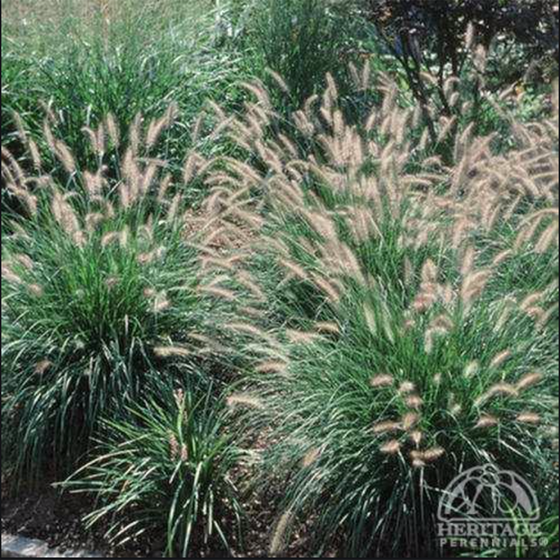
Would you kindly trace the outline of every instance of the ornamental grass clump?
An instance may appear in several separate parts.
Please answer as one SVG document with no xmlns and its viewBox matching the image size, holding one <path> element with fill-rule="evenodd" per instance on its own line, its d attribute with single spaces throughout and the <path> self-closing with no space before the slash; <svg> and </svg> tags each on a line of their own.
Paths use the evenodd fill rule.
<svg viewBox="0 0 560 560">
<path fill-rule="evenodd" d="M 201 146 L 200 140 L 191 136 L 191 125 L 209 98 L 234 106 L 240 100 L 234 84 L 242 71 L 240 53 L 235 49 L 220 48 L 218 44 L 217 11 L 204 0 L 189 2 L 166 0 L 157 3 L 132 0 L 85 2 L 81 0 L 38 1 L 31 5 L 17 1 L 2 4 L 2 120 L 4 125 L 2 143 L 20 157 L 23 145 L 12 113 L 17 112 L 29 135 L 38 145 L 52 175 L 60 173 L 57 160 L 50 157 L 42 130 L 42 120 L 47 113 L 52 126 L 70 148 L 79 168 L 91 166 L 96 154 L 83 130 L 85 126 L 96 130 L 109 112 L 122 130 L 126 148 L 128 126 L 139 111 L 150 120 L 161 117 L 171 100 L 175 101 L 183 124 L 166 129 L 154 153 L 178 166 L 186 146 Z M 107 162 L 113 169 L 118 167 L 118 158 L 123 155 L 118 145 L 108 145 Z M 10 198 L 2 190 L 4 207 L 10 208 Z M 214 144 L 210 147 L 215 152 L 218 147 Z"/>
<path fill-rule="evenodd" d="M 53 154 L 67 170 L 67 183 L 62 185 L 43 173 L 37 160 L 37 176 L 27 177 L 7 150 L 3 152 L 3 176 L 10 191 L 17 196 L 23 210 L 20 216 L 9 218 L 4 222 L 2 316 L 3 418 L 9 426 L 5 433 L 19 477 L 72 468 L 79 455 L 85 451 L 102 415 L 136 401 L 139 395 L 146 397 L 159 386 L 159 377 L 172 375 L 199 360 L 204 345 L 203 324 L 218 309 L 203 295 L 197 260 L 196 240 L 187 233 L 185 196 L 164 172 L 166 162 L 149 158 L 147 151 L 167 122 L 159 121 L 143 126 L 138 117 L 129 135 L 135 140 L 126 151 L 117 177 L 107 172 L 103 159 L 104 145 L 117 135 L 109 116 L 107 128 L 90 133 L 97 144 L 99 168 L 94 171 L 79 170 L 68 147 L 51 134 L 47 123 L 45 129 Z"/>
<path fill-rule="evenodd" d="M 207 264 L 237 280 L 238 303 L 243 302 L 243 319 L 223 326 L 239 334 L 248 369 L 243 393 L 229 398 L 243 421 L 244 433 L 258 436 L 264 487 L 276 476 L 285 484 L 283 511 L 271 540 L 271 554 L 282 554 L 299 519 L 313 522 L 314 554 L 322 554 L 332 543 L 341 543 L 345 554 L 355 557 L 389 554 L 439 554 L 436 535 L 438 503 L 447 485 L 464 470 L 489 463 L 519 473 L 535 488 L 557 493 L 557 473 L 553 465 L 557 457 L 558 393 L 558 168 L 556 114 L 546 121 L 524 125 L 510 119 L 510 133 L 516 146 L 506 153 L 495 153 L 493 137 L 477 137 L 471 128 L 455 132 L 444 119 L 439 125 L 439 135 L 449 134 L 454 155 L 452 167 L 430 154 L 428 134 L 410 135 L 410 131 L 420 126 L 422 109 L 401 108 L 397 89 L 387 82 L 384 102 L 374 109 L 362 130 L 346 124 L 337 106 L 336 86 L 332 80 L 324 95 L 293 115 L 294 123 L 313 140 L 316 150 L 306 156 L 291 139 L 265 134 L 274 116 L 264 91 L 255 90 L 257 99 L 245 116 L 227 124 L 240 144 L 260 162 L 256 167 L 230 160 L 226 171 L 216 172 L 208 206 L 221 224 L 222 244 L 230 247 L 230 256 Z"/>
<path fill-rule="evenodd" d="M 121 545 L 144 534 L 164 536 L 163 550 L 166 558 L 188 558 L 193 540 L 228 550 L 239 526 L 241 509 L 236 497 L 236 489 L 228 474 L 240 456 L 225 430 L 225 408 L 209 389 L 199 387 L 187 378 L 175 391 L 167 381 L 163 382 L 159 394 L 133 405 L 116 419 L 105 420 L 95 458 L 61 486 L 71 492 L 84 492 L 97 497 L 96 508 L 84 518 L 89 526 L 105 523 L 107 541 Z"/>
</svg>

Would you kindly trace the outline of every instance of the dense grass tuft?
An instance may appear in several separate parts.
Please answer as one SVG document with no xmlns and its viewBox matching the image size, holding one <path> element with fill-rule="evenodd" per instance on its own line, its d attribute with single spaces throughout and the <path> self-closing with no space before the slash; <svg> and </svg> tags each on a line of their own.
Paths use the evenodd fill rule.
<svg viewBox="0 0 560 560">
<path fill-rule="evenodd" d="M 5 168 L 9 190 L 17 195 L 28 215 L 8 220 L 3 247 L 2 349 L 3 355 L 3 416 L 12 424 L 7 436 L 12 442 L 12 452 L 21 475 L 39 473 L 48 465 L 66 470 L 87 447 L 101 415 L 134 401 L 141 395 L 148 397 L 159 385 L 160 376 L 169 376 L 194 360 L 201 342 L 191 337 L 202 336 L 202 326 L 216 307 L 201 294 L 197 249 L 185 226 L 185 196 L 169 188 L 169 178 L 159 176 L 160 165 L 145 162 L 132 148 L 128 151 L 117 179 L 106 175 L 103 164 L 96 173 L 78 172 L 72 155 L 64 143 L 54 141 L 54 151 L 71 174 L 64 190 L 52 177 L 38 176 L 35 187 L 14 168 Z M 155 137 L 154 125 L 147 136 Z"/>
<path fill-rule="evenodd" d="M 63 487 L 70 490 L 92 494 L 98 498 L 97 507 L 85 518 L 90 526 L 108 520 L 107 539 L 121 545 L 145 533 L 165 535 L 165 557 L 189 557 L 193 540 L 229 548 L 229 540 L 239 527 L 241 510 L 236 497 L 236 490 L 227 474 L 238 459 L 239 452 L 232 446 L 231 437 L 224 434 L 225 418 L 224 411 L 212 394 L 194 386 L 191 380 L 185 387 L 177 389 L 172 393 L 168 383 L 164 382 L 157 397 L 134 405 L 116 420 L 106 420 L 96 458 L 73 476 Z"/>
<path fill-rule="evenodd" d="M 256 311 L 230 328 L 245 337 L 244 351 L 254 371 L 245 378 L 251 392 L 242 394 L 247 424 L 255 435 L 266 433 L 268 444 L 262 452 L 262 482 L 266 488 L 272 476 L 281 478 L 286 486 L 283 514 L 272 542 L 273 553 L 281 553 L 297 520 L 313 516 L 314 554 L 321 554 L 341 535 L 345 554 L 355 557 L 389 554 L 441 554 L 435 536 L 437 504 L 447 484 L 464 469 L 488 463 L 520 473 L 535 487 L 552 491 L 556 481 L 554 440 L 558 418 L 558 326 L 558 204 L 555 117 L 536 126 L 514 122 L 511 131 L 516 146 L 504 154 L 495 152 L 490 139 L 463 132 L 450 139 L 455 159 L 453 167 L 443 166 L 440 159 L 420 157 L 423 141 L 409 142 L 403 129 L 415 119 L 408 109 L 399 108 L 397 89 L 388 86 L 384 103 L 369 116 L 365 137 L 343 121 L 332 82 L 319 107 L 294 114 L 295 122 L 324 149 L 306 158 L 287 139 L 238 134 L 239 142 L 256 152 L 267 167 L 240 175 L 241 164 L 231 163 L 229 190 L 216 189 L 215 197 L 221 197 L 225 230 L 252 230 L 261 240 L 238 255 L 251 282 L 244 298 Z M 253 109 L 255 116 L 267 99 L 261 91 Z M 244 193 L 260 193 L 259 205 Z M 232 127 L 242 132 L 243 119 Z M 257 122 L 250 111 L 246 122 Z"/>
</svg>

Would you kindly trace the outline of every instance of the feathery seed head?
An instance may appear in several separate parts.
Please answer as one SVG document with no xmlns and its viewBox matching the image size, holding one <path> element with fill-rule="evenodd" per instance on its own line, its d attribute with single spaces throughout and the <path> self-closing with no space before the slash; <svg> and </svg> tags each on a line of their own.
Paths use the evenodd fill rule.
<svg viewBox="0 0 560 560">
<path fill-rule="evenodd" d="M 420 416 L 416 413 L 410 412 L 404 415 L 402 419 L 402 426 L 405 431 L 409 431 L 410 430 L 415 426 L 417 425 L 420 420 Z"/>
<path fill-rule="evenodd" d="M 385 374 L 381 374 L 374 377 L 370 380 L 370 385 L 375 388 L 380 387 L 386 387 L 394 385 L 394 379 L 391 375 Z"/>
<path fill-rule="evenodd" d="M 499 420 L 495 417 L 490 415 L 484 415 L 479 418 L 479 419 L 475 427 L 476 428 L 482 429 L 496 426 L 499 424 Z"/>
<path fill-rule="evenodd" d="M 493 359 L 491 360 L 490 365 L 491 368 L 498 368 L 511 356 L 511 352 L 509 349 L 505 349 L 507 350 L 502 351 L 495 355 Z"/>
<path fill-rule="evenodd" d="M 402 426 L 400 422 L 389 421 L 386 421 L 375 424 L 373 427 L 373 432 L 376 434 L 382 434 L 389 433 L 401 430 Z"/>
<path fill-rule="evenodd" d="M 192 351 L 191 351 L 184 347 L 180 346 L 159 346 L 154 348 L 154 352 L 156 356 L 163 358 L 178 357 L 188 357 L 192 355 Z"/>
<path fill-rule="evenodd" d="M 398 390 L 399 392 L 400 393 L 404 395 L 412 393 L 416 390 L 416 388 L 415 384 L 409 381 L 405 381 L 407 382 L 404 382 L 400 385 Z"/>
<path fill-rule="evenodd" d="M 301 464 L 302 468 L 307 468 L 311 466 L 316 463 L 319 458 L 321 454 L 321 448 L 313 448 L 305 454 L 302 460 Z"/>
<path fill-rule="evenodd" d="M 542 374 L 537 372 L 533 372 L 524 375 L 518 382 L 516 385 L 516 389 L 521 392 L 541 382 L 545 378 Z"/>
<path fill-rule="evenodd" d="M 467 365 L 464 370 L 464 376 L 468 379 L 472 378 L 473 377 L 479 372 L 480 366 L 479 362 L 477 360 L 473 360 L 475 361 L 472 361 L 468 364 Z"/>
<path fill-rule="evenodd" d="M 416 447 L 419 447 L 423 439 L 423 433 L 419 430 L 414 430 L 414 431 L 410 433 L 410 438 Z"/>
<path fill-rule="evenodd" d="M 381 444 L 380 451 L 383 453 L 389 455 L 395 455 L 400 452 L 402 446 L 400 442 L 399 441 L 394 439 L 382 445 Z"/>
<path fill-rule="evenodd" d="M 229 407 L 234 408 L 238 406 L 241 406 L 263 410 L 265 407 L 262 401 L 257 397 L 248 393 L 237 393 L 232 395 L 227 398 L 227 403 Z"/>
<path fill-rule="evenodd" d="M 487 401 L 495 396 L 508 397 L 506 396 L 513 397 L 518 396 L 519 392 L 516 387 L 508 383 L 503 382 L 494 385 L 485 393 L 475 401 L 475 405 L 478 406 L 483 403 Z"/>
<path fill-rule="evenodd" d="M 27 287 L 31 293 L 35 296 L 40 297 L 44 294 L 43 288 L 38 284 L 36 283 L 32 283 L 27 285 Z"/>
<path fill-rule="evenodd" d="M 176 461 L 178 456 L 179 456 L 179 444 L 177 439 L 175 435 L 171 431 L 169 434 L 169 440 L 170 456 L 172 462 Z"/>
<path fill-rule="evenodd" d="M 35 365 L 35 370 L 34 370 L 36 374 L 41 375 L 45 373 L 48 369 L 52 367 L 52 362 L 46 359 L 39 362 Z"/>
<path fill-rule="evenodd" d="M 525 412 L 520 414 L 516 418 L 518 422 L 524 423 L 526 424 L 537 425 L 541 423 L 541 419 L 540 415 L 535 413 L 529 412 Z"/>
</svg>

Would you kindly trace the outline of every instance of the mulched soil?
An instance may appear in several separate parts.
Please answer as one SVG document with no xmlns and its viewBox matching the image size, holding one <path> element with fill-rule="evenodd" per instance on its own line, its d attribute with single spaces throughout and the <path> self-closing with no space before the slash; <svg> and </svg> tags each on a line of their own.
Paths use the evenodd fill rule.
<svg viewBox="0 0 560 560">
<path fill-rule="evenodd" d="M 66 494 L 62 496 L 58 491 L 48 485 L 44 485 L 33 491 L 21 491 L 16 498 L 2 493 L 1 518 L 1 524 L 2 532 L 20 535 L 25 537 L 43 540 L 52 548 L 56 547 L 63 551 L 76 548 L 99 552 L 107 557 L 117 556 L 116 551 L 106 544 L 103 538 L 103 528 L 101 527 L 94 531 L 87 531 L 81 518 L 91 510 L 92 502 L 83 496 Z M 142 550 L 129 550 L 122 556 L 137 557 L 142 556 Z"/>
<path fill-rule="evenodd" d="M 106 557 L 125 558 L 155 558 L 163 556 L 162 551 L 164 546 L 163 535 L 155 533 L 143 536 L 141 540 L 130 542 L 124 547 L 115 547 L 107 543 L 104 534 L 106 527 L 101 523 L 91 529 L 86 528 L 83 518 L 93 508 L 93 500 L 81 494 L 61 493 L 46 482 L 33 490 L 21 490 L 16 499 L 5 492 L 6 485 L 2 483 L 1 518 L 2 532 L 43 540 L 51 547 L 64 551 L 71 549 L 84 549 L 101 553 Z M 258 497 L 252 496 L 243 505 L 245 511 L 242 541 L 234 538 L 232 556 L 239 558 L 267 558 L 271 538 L 279 513 L 270 510 L 279 497 L 281 489 L 270 487 L 265 494 Z M 282 556 L 293 558 L 309 558 L 310 530 L 312 519 L 307 519 L 305 523 L 292 532 L 289 547 Z M 195 537 L 190 558 L 228 558 L 228 554 L 197 542 Z M 245 478 L 247 473 L 240 469 L 232 476 Z M 325 557 L 337 557 L 334 550 Z"/>
</svg>

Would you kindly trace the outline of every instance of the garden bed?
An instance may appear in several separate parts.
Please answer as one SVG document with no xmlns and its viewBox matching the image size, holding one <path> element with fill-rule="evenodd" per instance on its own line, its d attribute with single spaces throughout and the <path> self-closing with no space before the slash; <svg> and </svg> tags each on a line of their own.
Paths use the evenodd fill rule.
<svg viewBox="0 0 560 560">
<path fill-rule="evenodd" d="M 53 554 L 82 555 L 82 551 L 95 551 L 100 557 L 113 558 L 152 558 L 163 557 L 161 536 L 154 534 L 148 535 L 125 546 L 117 547 L 107 543 L 105 536 L 106 526 L 98 525 L 93 529 L 88 529 L 82 519 L 92 509 L 93 501 L 81 495 L 62 494 L 46 483 L 38 490 L 24 492 L 16 498 L 2 495 L 1 516 L 1 528 L 3 539 L 9 546 L 9 550 L 23 550 L 32 557 L 43 557 L 35 553 L 49 551 Z M 237 539 L 233 544 L 232 557 L 267 557 L 277 514 L 268 507 L 278 498 L 278 490 L 271 488 L 266 496 L 244 503 L 245 519 L 242 542 Z M 311 518 L 295 534 L 287 554 L 292 558 L 308 558 Z M 192 558 L 225 558 L 229 555 L 200 544 L 194 546 Z M 325 557 L 337 557 L 336 550 L 332 550 Z"/>
<path fill-rule="evenodd" d="M 249 557 L 423 558 L 476 556 L 558 557 L 558 318 L 559 234 L 557 37 L 559 8 L 550 0 L 489 0 L 427 3 L 409 0 L 305 0 L 157 0 L 6 0 L 2 6 L 2 455 L 2 534 L 7 556 L 83 557 L 89 549 L 105 557 L 198 558 Z M 539 540 L 448 541 L 441 532 L 499 518 L 521 533 L 540 512 Z"/>
<path fill-rule="evenodd" d="M 71 550 L 98 550 L 105 557 L 114 557 L 117 552 L 104 542 L 102 527 L 92 532 L 87 530 L 81 520 L 91 506 L 91 502 L 83 497 L 70 495 L 61 496 L 58 492 L 46 484 L 43 488 L 34 492 L 24 493 L 15 498 L 2 497 L 2 534 L 9 534 L 42 541 L 50 549 L 56 549 L 62 553 Z M 149 556 L 152 551 L 145 548 L 133 546 L 123 551 L 124 557 L 136 557 Z"/>
</svg>

